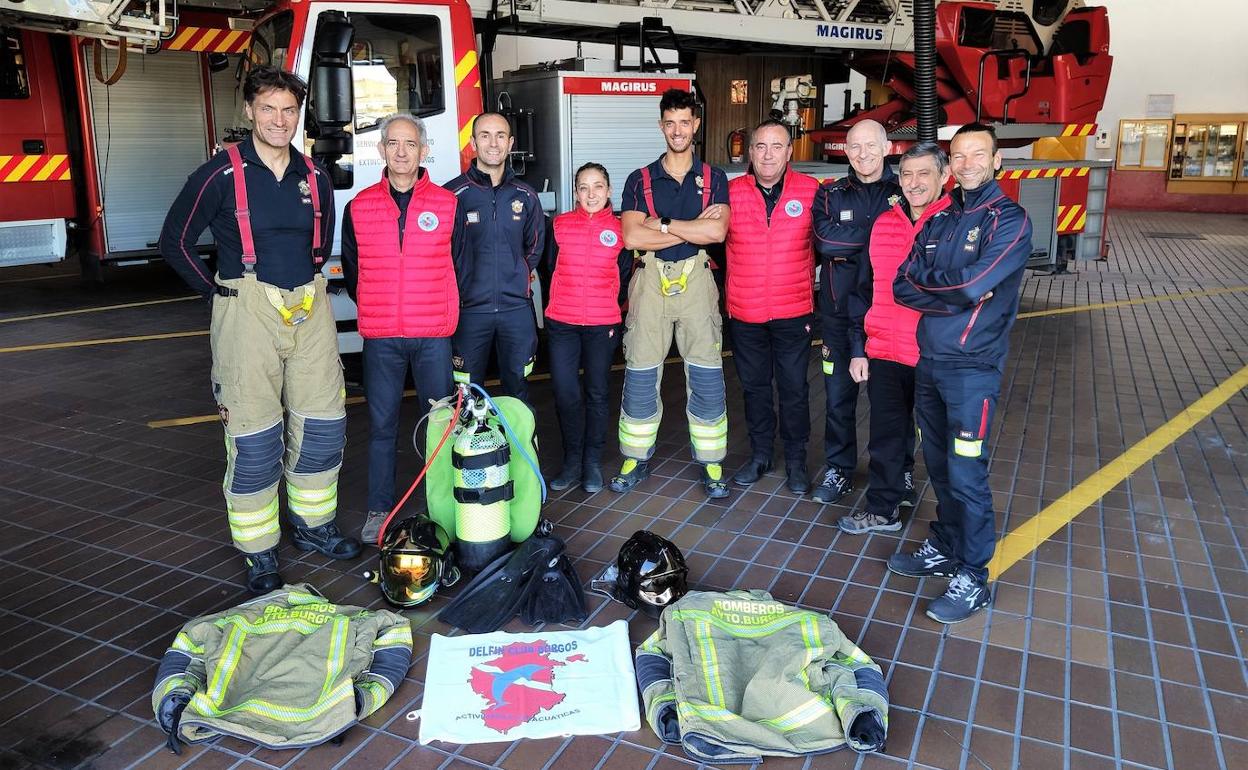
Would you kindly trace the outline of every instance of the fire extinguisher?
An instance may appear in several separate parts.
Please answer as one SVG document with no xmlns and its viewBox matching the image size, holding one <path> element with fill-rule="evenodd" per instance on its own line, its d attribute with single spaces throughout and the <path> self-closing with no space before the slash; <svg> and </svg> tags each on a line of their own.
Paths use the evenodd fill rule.
<svg viewBox="0 0 1248 770">
<path fill-rule="evenodd" d="M 747 138 L 747 131 L 742 127 L 731 132 L 728 136 L 728 153 L 731 163 L 739 163 L 744 162 Z"/>
</svg>

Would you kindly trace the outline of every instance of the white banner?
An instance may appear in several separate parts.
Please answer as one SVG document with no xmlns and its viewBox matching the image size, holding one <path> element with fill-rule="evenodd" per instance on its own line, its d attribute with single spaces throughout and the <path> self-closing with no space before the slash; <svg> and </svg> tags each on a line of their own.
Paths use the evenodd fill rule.
<svg viewBox="0 0 1248 770">
<path fill-rule="evenodd" d="M 619 620 L 603 628 L 523 634 L 501 632 L 450 637 L 433 634 L 428 657 L 419 738 L 422 745 L 436 740 L 460 744 L 470 744 L 572 735 L 605 734 L 640 729 L 637 688 L 626 622 Z"/>
</svg>

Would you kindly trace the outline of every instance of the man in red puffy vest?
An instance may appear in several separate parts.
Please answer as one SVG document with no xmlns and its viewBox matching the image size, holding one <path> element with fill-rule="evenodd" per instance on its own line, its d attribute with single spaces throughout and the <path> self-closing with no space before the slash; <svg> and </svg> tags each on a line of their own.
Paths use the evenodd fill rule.
<svg viewBox="0 0 1248 770">
<path fill-rule="evenodd" d="M 398 112 L 381 120 L 379 150 L 386 167 L 381 181 L 359 193 L 345 209 L 342 240 L 343 271 L 348 291 L 358 308 L 358 329 L 364 340 L 364 385 L 370 416 L 368 516 L 360 535 L 363 542 L 376 544 L 381 525 L 395 503 L 396 444 L 400 403 L 409 366 L 416 386 L 418 413 L 427 412 L 429 400 L 447 397 L 453 390 L 451 339 L 459 320 L 459 296 L 455 269 L 462 257 L 464 241 L 454 194 L 433 183 L 421 165 L 429 150 L 423 120 Z"/>
<path fill-rule="evenodd" d="M 779 400 L 779 426 L 784 445 L 787 487 L 797 495 L 810 491 L 806 471 L 806 448 L 810 432 L 807 371 L 810 357 L 814 267 L 812 203 L 819 186 L 818 180 L 789 168 L 792 150 L 789 130 L 780 121 L 766 120 L 753 131 L 749 148 L 752 173 L 729 182 L 729 200 L 733 215 L 726 238 L 727 274 L 727 305 L 737 373 L 742 384 L 752 456 L 733 477 L 734 482 L 750 486 L 771 469 L 777 420 L 773 404 L 773 379 Z"/>
<path fill-rule="evenodd" d="M 911 147 L 899 160 L 899 179 L 904 198 L 876 219 L 869 241 L 869 258 L 860 265 L 859 280 L 849 299 L 851 348 L 856 352 L 849 365 L 849 374 L 855 383 L 867 382 L 870 403 L 869 482 L 865 508 L 840 518 L 838 528 L 852 535 L 875 531 L 896 531 L 901 528 L 900 507 L 915 504 L 906 484 L 907 453 L 914 434 L 915 371 L 920 355 L 916 334 L 921 313 L 896 303 L 893 294 L 893 283 L 899 267 L 909 255 L 915 239 L 930 218 L 949 206 L 951 198 L 943 192 L 950 175 L 948 158 L 936 143 L 924 142 Z"/>
</svg>

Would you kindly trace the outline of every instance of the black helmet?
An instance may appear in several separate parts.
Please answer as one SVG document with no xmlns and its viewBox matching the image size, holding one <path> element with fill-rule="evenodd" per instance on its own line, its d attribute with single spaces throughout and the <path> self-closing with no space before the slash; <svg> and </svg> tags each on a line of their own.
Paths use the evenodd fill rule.
<svg viewBox="0 0 1248 770">
<path fill-rule="evenodd" d="M 384 598 L 393 605 L 400 607 L 414 607 L 429 600 L 440 585 L 452 585 L 460 574 L 450 558 L 450 538 L 442 527 L 424 514 L 405 519 L 397 525 L 387 530 L 380 551 L 380 573 L 378 577 Z"/>
<path fill-rule="evenodd" d="M 688 569 L 682 554 L 675 544 L 647 530 L 636 531 L 621 548 L 617 558 L 617 571 L 615 597 L 631 607 L 640 609 L 656 618 L 663 610 L 688 592 L 687 578 Z"/>
</svg>

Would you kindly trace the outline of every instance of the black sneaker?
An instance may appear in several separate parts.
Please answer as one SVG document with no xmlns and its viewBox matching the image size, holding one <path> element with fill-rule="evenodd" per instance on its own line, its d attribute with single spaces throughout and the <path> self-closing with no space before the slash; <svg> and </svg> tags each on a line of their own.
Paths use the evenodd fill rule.
<svg viewBox="0 0 1248 770">
<path fill-rule="evenodd" d="M 586 463 L 583 467 L 581 480 L 582 490 L 587 493 L 592 494 L 602 490 L 605 484 L 601 465 L 596 463 Z"/>
<path fill-rule="evenodd" d="M 702 466 L 702 483 L 706 494 L 709 499 L 720 499 L 728 496 L 729 490 L 723 479 L 723 472 L 722 465 L 718 463 L 707 463 Z"/>
<path fill-rule="evenodd" d="M 629 491 L 642 481 L 649 477 L 650 473 L 646 462 L 641 462 L 632 458 L 626 458 L 623 463 L 620 473 L 613 477 L 609 485 L 611 490 L 618 493 L 624 493 Z"/>
<path fill-rule="evenodd" d="M 956 561 L 946 556 L 925 539 L 921 546 L 913 554 L 896 553 L 888 559 L 888 569 L 897 574 L 909 577 L 954 577 L 957 573 L 959 566 Z"/>
<path fill-rule="evenodd" d="M 786 465 L 786 486 L 788 490 L 798 495 L 804 495 L 810 491 L 810 484 L 806 474 L 805 462 L 791 462 Z"/>
<path fill-rule="evenodd" d="M 892 516 L 884 516 L 864 510 L 855 512 L 849 515 L 843 516 L 837 522 L 838 528 L 845 533 L 854 535 L 865 534 L 873 531 L 892 532 L 900 530 L 902 526 L 898 509 L 894 509 Z"/>
<path fill-rule="evenodd" d="M 581 481 L 582 472 L 582 468 L 579 463 L 575 464 L 565 462 L 559 474 L 553 478 L 548 483 L 549 489 L 555 491 L 562 491 L 573 486 Z"/>
<path fill-rule="evenodd" d="M 283 585 L 283 581 L 278 572 L 278 552 L 276 548 L 262 552 L 243 555 L 247 569 L 247 587 L 254 594 L 264 594 L 277 589 Z"/>
<path fill-rule="evenodd" d="M 740 485 L 747 486 L 751 485 L 756 482 L 766 473 L 772 469 L 772 464 L 770 460 L 756 457 L 746 462 L 737 472 L 733 477 L 733 482 Z"/>
<path fill-rule="evenodd" d="M 926 611 L 927 616 L 942 624 L 953 624 L 967 620 L 976 612 L 991 603 L 992 593 L 987 583 L 978 579 L 965 569 L 959 569 L 943 595 L 930 602 Z"/>
<path fill-rule="evenodd" d="M 900 506 L 913 508 L 917 505 L 918 499 L 918 494 L 914 482 L 912 471 L 906 471 L 903 475 L 904 494 L 900 502 Z"/>
<path fill-rule="evenodd" d="M 839 468 L 830 466 L 826 470 L 819 485 L 814 491 L 812 497 L 816 501 L 827 504 L 837 502 L 853 490 L 851 479 L 847 473 Z"/>
<path fill-rule="evenodd" d="M 360 540 L 342 534 L 333 521 L 314 528 L 295 527 L 291 537 L 295 546 L 304 551 L 317 551 L 330 558 L 338 560 L 350 560 L 358 556 L 361 550 Z"/>
</svg>

